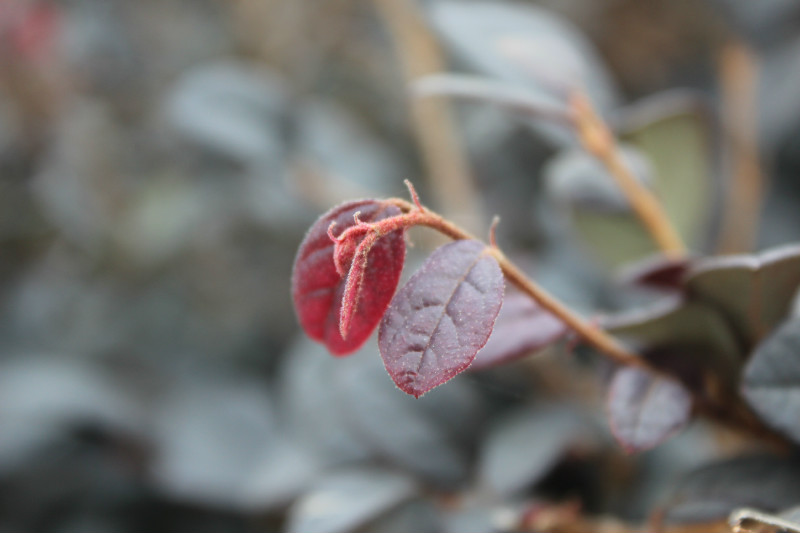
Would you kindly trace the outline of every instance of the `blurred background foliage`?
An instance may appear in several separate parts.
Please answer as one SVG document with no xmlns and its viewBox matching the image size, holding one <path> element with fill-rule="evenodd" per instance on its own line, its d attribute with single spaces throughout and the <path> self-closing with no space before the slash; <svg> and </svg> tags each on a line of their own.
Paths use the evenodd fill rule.
<svg viewBox="0 0 800 533">
<path fill-rule="evenodd" d="M 650 253 L 625 204 L 564 132 L 487 105 L 411 99 L 408 84 L 418 76 L 440 71 L 472 73 L 546 93 L 560 82 L 580 81 L 627 144 L 636 173 L 661 196 L 695 252 L 746 252 L 800 238 L 800 2 L 793 0 L 547 0 L 516 3 L 462 0 L 0 0 L 0 531 L 71 532 L 115 531 L 482 532 L 513 530 L 546 501 L 551 513 L 612 514 L 636 522 L 669 503 L 670 483 L 697 465 L 750 445 L 701 423 L 652 452 L 627 457 L 608 435 L 599 380 L 609 372 L 602 364 L 580 365 L 557 349 L 507 367 L 464 375 L 417 401 L 396 390 L 381 365 L 374 342 L 347 360 L 335 360 L 299 333 L 289 299 L 291 264 L 305 230 L 319 213 L 348 198 L 403 194 L 403 178 L 413 179 L 427 204 L 485 235 L 491 215 L 500 213 L 499 243 L 546 287 L 585 313 L 621 309 L 652 296 L 621 289 L 611 267 Z M 412 266 L 438 241 L 419 231 Z"/>
</svg>

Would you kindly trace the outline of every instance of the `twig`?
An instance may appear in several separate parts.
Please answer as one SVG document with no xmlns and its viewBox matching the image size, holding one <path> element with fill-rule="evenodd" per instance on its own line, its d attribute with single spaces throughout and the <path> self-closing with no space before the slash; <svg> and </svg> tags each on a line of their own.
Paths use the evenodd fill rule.
<svg viewBox="0 0 800 533">
<path fill-rule="evenodd" d="M 673 257 L 686 255 L 686 249 L 679 235 L 664 211 L 660 203 L 652 193 L 638 181 L 622 160 L 613 134 L 595 111 L 584 93 L 576 90 L 571 98 L 578 137 L 586 150 L 597 158 L 607 169 L 625 195 L 632 207 L 659 247 L 666 254 Z"/>
<path fill-rule="evenodd" d="M 726 154 L 731 174 L 718 251 L 722 253 L 740 253 L 752 251 L 756 242 L 761 208 L 766 187 L 766 178 L 760 166 L 756 128 L 757 119 L 755 105 L 757 97 L 758 63 L 754 55 L 743 42 L 734 41 L 723 47 L 719 60 L 719 74 L 722 93 L 722 102 L 725 133 L 730 141 Z"/>
<path fill-rule="evenodd" d="M 444 212 L 470 229 L 477 230 L 483 223 L 482 209 L 471 179 L 467 161 L 453 127 L 453 117 L 444 98 L 410 99 L 413 123 L 417 139 L 436 200 Z M 393 41 L 403 65 L 403 70 L 406 83 L 410 85 L 416 79 L 444 70 L 445 60 L 438 44 L 426 26 L 418 9 L 411 0 L 374 0 L 375 5 Z"/>
<path fill-rule="evenodd" d="M 618 364 L 637 367 L 669 379 L 677 379 L 672 374 L 655 366 L 648 360 L 627 349 L 608 333 L 575 313 L 528 277 L 493 243 L 489 248 L 489 252 L 497 261 L 506 279 L 534 300 L 544 309 L 563 322 L 584 341 Z M 455 240 L 469 239 L 478 240 L 475 236 L 438 214 L 424 207 L 410 182 L 405 180 L 414 203 L 398 198 L 385 200 L 399 208 L 403 214 L 370 223 L 371 228 L 380 236 L 399 229 L 418 225 L 427 226 Z M 711 401 L 695 401 L 696 408 L 710 418 L 728 426 L 759 437 L 779 447 L 785 447 L 786 439 L 765 426 L 741 398 L 725 396 Z M 357 225 L 346 229 L 337 239 L 345 240 L 348 232 L 363 232 L 363 226 Z"/>
<path fill-rule="evenodd" d="M 569 108 L 563 108 L 533 96 L 523 89 L 511 88 L 493 82 L 472 77 L 442 74 L 419 80 L 412 89 L 419 95 L 447 95 L 498 104 L 536 118 L 541 118 L 573 127 L 584 148 L 593 155 L 606 167 L 661 250 L 672 258 L 686 255 L 685 245 L 655 196 L 637 180 L 622 160 L 614 135 L 598 115 L 583 92 L 575 91 L 572 95 Z"/>
</svg>

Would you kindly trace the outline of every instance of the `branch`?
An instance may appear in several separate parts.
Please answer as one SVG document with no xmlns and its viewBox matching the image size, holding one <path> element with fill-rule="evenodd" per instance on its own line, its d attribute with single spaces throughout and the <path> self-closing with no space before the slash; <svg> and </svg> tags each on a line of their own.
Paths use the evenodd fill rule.
<svg viewBox="0 0 800 533">
<path fill-rule="evenodd" d="M 664 211 L 662 206 L 653 194 L 639 182 L 622 160 L 615 138 L 608 127 L 597 114 L 584 93 L 577 91 L 572 95 L 571 102 L 578 136 L 584 148 L 598 159 L 607 169 L 627 198 L 633 209 L 662 251 L 668 256 L 677 257 L 687 254 L 681 238 Z"/>
</svg>

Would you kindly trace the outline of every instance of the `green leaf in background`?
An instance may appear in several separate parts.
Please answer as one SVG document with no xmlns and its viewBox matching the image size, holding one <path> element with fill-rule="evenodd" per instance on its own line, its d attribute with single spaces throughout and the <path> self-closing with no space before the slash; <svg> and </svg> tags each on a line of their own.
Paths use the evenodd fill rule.
<svg viewBox="0 0 800 533">
<path fill-rule="evenodd" d="M 699 97 L 683 91 L 673 91 L 654 96 L 628 108 L 621 117 L 620 131 L 622 139 L 636 146 L 649 157 L 655 173 L 654 192 L 662 202 L 669 217 L 689 247 L 702 248 L 710 235 L 709 226 L 719 200 L 713 177 L 714 139 L 710 116 Z"/>
<path fill-rule="evenodd" d="M 789 314 L 792 302 L 800 284 L 800 245 L 789 245 L 768 250 L 758 255 L 740 255 L 705 259 L 698 262 L 690 271 L 686 280 L 687 289 L 692 298 L 705 302 L 719 310 L 730 322 L 749 350 L 773 330 Z"/>
<path fill-rule="evenodd" d="M 712 173 L 713 149 L 711 124 L 698 98 L 684 92 L 669 92 L 654 96 L 620 111 L 618 128 L 621 140 L 637 150 L 638 154 L 645 157 L 651 178 L 643 180 L 636 164 L 628 163 L 636 175 L 645 182 L 662 203 L 668 216 L 690 248 L 701 249 L 707 246 L 711 224 L 719 200 Z M 614 269 L 628 262 L 641 259 L 657 251 L 655 244 L 636 215 L 627 206 L 623 209 L 605 210 L 585 204 L 572 206 L 572 217 L 574 226 L 581 239 L 603 263 Z M 603 170 L 604 176 L 598 175 L 597 180 L 611 181 L 611 177 Z"/>
</svg>

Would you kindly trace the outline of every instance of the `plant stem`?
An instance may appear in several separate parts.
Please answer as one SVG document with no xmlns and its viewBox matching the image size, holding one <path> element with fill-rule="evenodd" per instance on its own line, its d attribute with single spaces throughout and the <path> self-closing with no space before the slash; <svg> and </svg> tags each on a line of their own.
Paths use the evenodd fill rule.
<svg viewBox="0 0 800 533">
<path fill-rule="evenodd" d="M 490 246 L 491 254 L 497 261 L 506 278 L 545 309 L 563 322 L 584 340 L 619 364 L 638 367 L 653 370 L 645 360 L 627 350 L 606 332 L 583 319 L 529 278 L 495 246 Z M 406 214 L 400 216 L 408 217 L 404 224 L 422 225 L 430 227 L 455 240 L 466 239 L 479 240 L 440 215 L 425 208 L 421 208 L 399 199 L 393 199 L 392 202 L 403 210 Z M 397 228 L 388 218 L 376 224 L 386 223 L 386 232 Z"/>
<path fill-rule="evenodd" d="M 609 334 L 580 317 L 529 278 L 497 248 L 492 248 L 492 255 L 498 262 L 506 278 L 546 310 L 563 322 L 579 335 L 583 340 L 608 356 L 618 364 L 650 369 L 645 360 L 624 348 Z"/>
<path fill-rule="evenodd" d="M 650 361 L 628 350 L 609 334 L 579 316 L 528 277 L 495 245 L 489 245 L 490 253 L 497 261 L 505 277 L 547 311 L 563 322 L 583 340 L 618 364 L 637 367 L 672 380 L 678 379 L 668 372 L 652 365 Z M 726 395 L 720 398 L 708 399 L 697 398 L 696 408 L 713 420 L 760 438 L 781 448 L 786 447 L 786 441 L 783 437 L 764 425 L 739 396 Z M 400 208 L 403 214 L 370 224 L 379 236 L 398 229 L 419 225 L 427 226 L 455 240 L 479 240 L 471 234 L 438 214 L 426 208 L 420 203 L 414 187 L 406 180 L 414 204 L 398 198 L 393 198 L 386 201 Z M 358 227 L 351 227 L 347 231 L 359 231 Z M 344 238 L 344 232 L 339 238 Z"/>
<path fill-rule="evenodd" d="M 577 90 L 572 96 L 571 101 L 577 134 L 584 148 L 598 159 L 607 169 L 625 195 L 635 212 L 649 232 L 660 249 L 669 256 L 678 257 L 686 254 L 686 248 L 681 238 L 667 216 L 660 203 L 652 193 L 639 182 L 622 160 L 614 136 L 607 126 L 597 114 L 586 96 Z"/>
<path fill-rule="evenodd" d="M 517 112 L 572 126 L 584 148 L 605 166 L 660 249 L 672 258 L 686 255 L 686 247 L 656 197 L 638 181 L 622 160 L 614 135 L 593 108 L 583 91 L 575 91 L 571 96 L 569 109 L 563 109 L 535 98 L 523 91 L 512 89 L 493 82 L 457 75 L 438 75 L 419 80 L 413 89 L 419 96 L 442 95 L 456 96 L 503 105 Z"/>
</svg>

